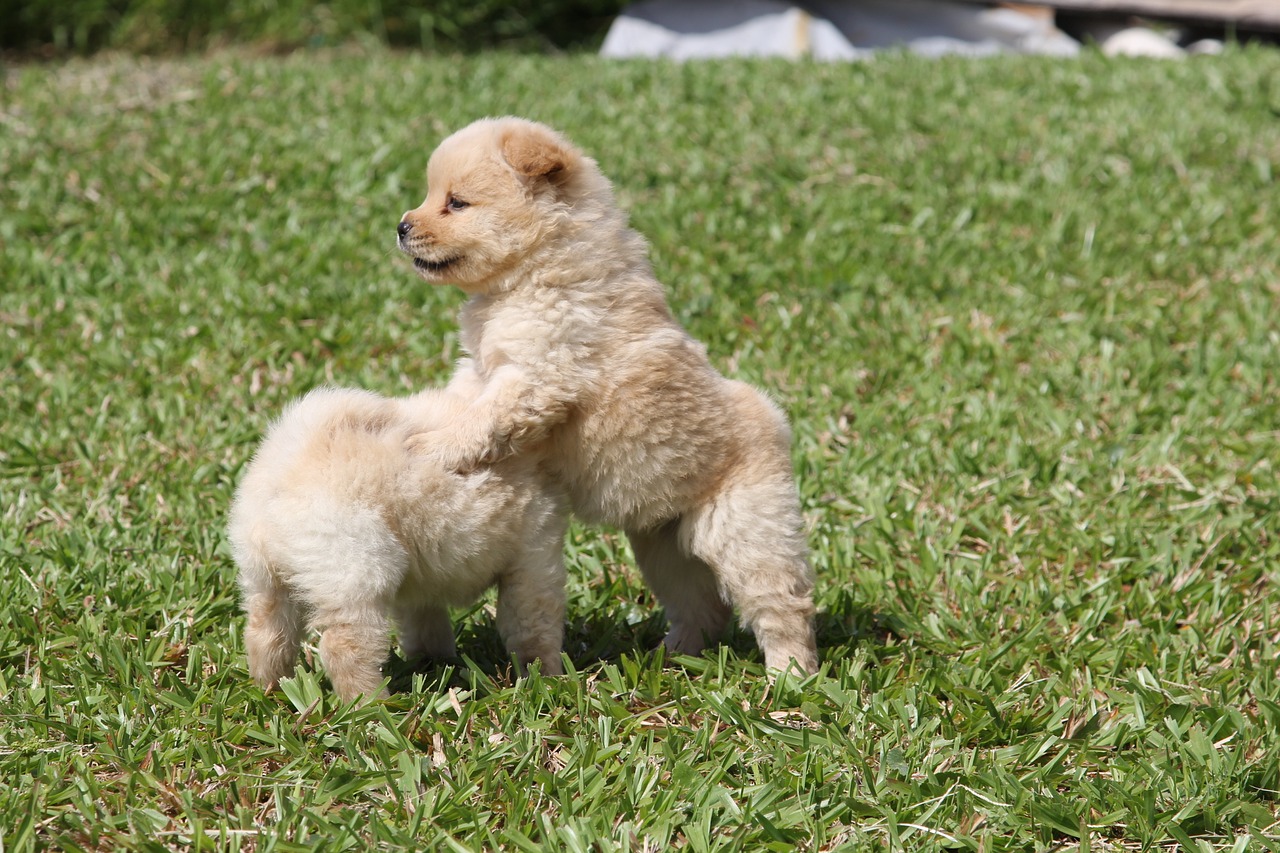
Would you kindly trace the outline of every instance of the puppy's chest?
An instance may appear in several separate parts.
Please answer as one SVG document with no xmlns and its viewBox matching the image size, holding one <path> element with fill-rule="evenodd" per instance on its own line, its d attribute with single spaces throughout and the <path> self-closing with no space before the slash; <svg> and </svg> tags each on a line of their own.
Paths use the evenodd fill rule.
<svg viewBox="0 0 1280 853">
<path fill-rule="evenodd" d="M 565 370 L 577 371 L 586 367 L 592 357 L 594 339 L 600 334 L 599 326 L 572 322 L 562 314 L 508 313 L 488 318 L 487 323 L 463 330 L 462 345 L 472 357 L 481 375 L 487 377 L 500 368 L 510 365 L 520 367 L 531 375 L 545 378 Z"/>
</svg>

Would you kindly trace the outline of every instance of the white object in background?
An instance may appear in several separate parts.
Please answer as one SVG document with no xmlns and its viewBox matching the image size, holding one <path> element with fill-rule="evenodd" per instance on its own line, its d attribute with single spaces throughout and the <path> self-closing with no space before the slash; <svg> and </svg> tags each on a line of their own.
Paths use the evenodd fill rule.
<svg viewBox="0 0 1280 853">
<path fill-rule="evenodd" d="M 958 54 L 976 56 L 1013 52 L 1075 56 L 1080 44 L 1056 29 L 1048 19 L 1007 9 L 991 9 L 951 0 L 807 0 L 804 10 L 773 0 L 649 0 L 627 7 L 613 24 L 600 51 L 606 57 L 663 57 L 681 59 L 745 56 L 811 57 L 822 60 L 867 58 L 879 49 L 904 49 L 926 55 Z"/>
<path fill-rule="evenodd" d="M 1204 38 L 1196 41 L 1188 45 L 1185 49 L 1188 54 L 1193 55 L 1220 55 L 1225 49 L 1225 43 L 1221 40 L 1210 38 Z"/>
<path fill-rule="evenodd" d="M 1153 30 L 1141 27 L 1131 27 L 1120 30 L 1100 41 L 1100 47 L 1103 53 L 1108 56 L 1146 57 L 1152 58 L 1177 59 L 1185 58 L 1186 52 L 1165 36 Z"/>
<path fill-rule="evenodd" d="M 675 59 L 710 58 L 736 56 L 799 58 L 804 55 L 826 60 L 862 58 L 867 52 L 857 50 L 826 20 L 814 17 L 786 3 L 769 0 L 741 0 L 737 2 L 719 2 L 711 0 L 652 0 L 629 7 L 615 20 L 606 37 L 600 51 L 603 56 L 615 58 L 638 57 L 663 57 Z"/>
</svg>

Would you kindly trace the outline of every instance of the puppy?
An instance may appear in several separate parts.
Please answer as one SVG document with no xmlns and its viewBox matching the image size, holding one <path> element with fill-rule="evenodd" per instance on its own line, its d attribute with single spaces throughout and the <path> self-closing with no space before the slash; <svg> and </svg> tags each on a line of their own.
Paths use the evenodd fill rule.
<svg viewBox="0 0 1280 853">
<path fill-rule="evenodd" d="M 304 627 L 319 629 L 321 659 L 335 691 L 345 700 L 379 693 L 392 618 L 397 624 L 405 657 L 453 657 L 456 648 L 447 607 L 471 604 L 489 585 L 498 584 L 497 625 L 507 647 L 521 665 L 537 660 L 545 674 L 560 674 L 565 601 L 562 547 L 568 509 L 560 490 L 545 483 L 535 453 L 521 455 L 464 476 L 409 456 L 403 446 L 409 435 L 441 426 L 467 408 L 458 382 L 451 393 L 428 391 L 400 400 L 357 390 L 320 388 L 292 405 L 270 429 L 239 486 L 230 512 L 229 533 L 248 619 L 245 638 L 251 676 L 268 690 L 293 671 Z"/>
<path fill-rule="evenodd" d="M 398 223 L 398 244 L 427 282 L 455 284 L 471 296 L 461 312 L 462 342 L 469 356 L 460 363 L 451 385 L 481 388 L 473 402 L 443 427 L 416 435 L 407 446 L 458 472 L 518 455 L 527 447 L 546 447 L 548 469 L 567 490 L 574 511 L 586 520 L 620 526 L 629 537 L 641 571 L 665 608 L 671 627 L 664 643 L 674 651 L 695 654 L 720 636 L 735 604 L 772 670 L 817 668 L 810 568 L 789 451 L 790 433 L 785 417 L 760 391 L 718 374 L 701 346 L 674 319 L 648 261 L 646 243 L 615 204 L 610 184 L 593 160 L 546 126 L 517 118 L 481 119 L 441 142 L 429 160 L 427 199 Z"/>
</svg>

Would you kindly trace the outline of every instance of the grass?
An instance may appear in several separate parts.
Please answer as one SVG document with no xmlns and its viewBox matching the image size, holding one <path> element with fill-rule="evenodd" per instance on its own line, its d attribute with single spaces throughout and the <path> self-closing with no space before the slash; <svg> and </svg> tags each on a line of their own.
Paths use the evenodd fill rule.
<svg viewBox="0 0 1280 853">
<path fill-rule="evenodd" d="M 1280 849 L 1278 376 L 1280 55 L 1257 49 L 1184 63 L 1010 58 L 973 62 L 888 56 L 867 64 L 610 63 L 591 58 L 427 58 L 378 52 L 143 62 L 114 58 L 8 69 L 0 93 L 0 571 L 7 599 L 0 637 L 0 848 L 47 849 L 831 850 L 860 848 L 1153 850 Z M 570 537 L 569 675 L 514 680 L 484 604 L 457 616 L 462 661 L 414 672 L 393 661 L 393 699 L 361 709 L 339 706 L 314 669 L 267 697 L 247 681 L 224 518 L 232 490 L 264 427 L 288 400 L 325 381 L 395 393 L 444 380 L 457 353 L 454 291 L 426 289 L 391 248 L 394 222 L 421 198 L 426 154 L 445 132 L 479 115 L 524 113 L 561 127 L 601 160 L 644 234 L 676 311 L 727 373 L 767 386 L 794 419 L 794 452 L 819 580 L 821 675 L 770 685 L 750 637 L 737 632 L 704 658 L 663 659 L 661 617 L 616 532 L 576 527 Z"/>
<path fill-rule="evenodd" d="M 428 51 L 472 51 L 493 48 L 549 51 L 598 48 L 611 22 L 624 5 L 622 0 L 321 0 L 115 0 L 43 0 L 0 7 L 0 51 L 47 58 L 87 55 L 104 50 L 149 54 L 171 54 L 237 45 L 258 52 L 283 52 L 298 48 L 322 48 L 353 43 L 418 48 Z"/>
</svg>

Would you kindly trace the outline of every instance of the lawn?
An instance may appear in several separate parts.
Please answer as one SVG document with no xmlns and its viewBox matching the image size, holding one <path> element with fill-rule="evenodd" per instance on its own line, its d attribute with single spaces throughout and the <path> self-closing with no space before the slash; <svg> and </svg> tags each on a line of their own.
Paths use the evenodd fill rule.
<svg viewBox="0 0 1280 853">
<path fill-rule="evenodd" d="M 4 69 L 0 90 L 0 513 L 0 849 L 437 850 L 1280 849 L 1280 517 L 1280 52 L 1251 50 L 1181 63 L 1027 58 L 930 61 L 903 55 L 858 65 L 606 62 L 590 57 L 434 57 L 378 52 L 138 61 L 118 57 Z M 818 580 L 820 675 L 770 684 L 750 635 L 737 631 L 704 657 L 667 659 L 655 650 L 664 622 L 617 531 L 575 526 L 566 547 L 570 571 L 566 677 L 515 679 L 493 627 L 491 599 L 457 616 L 461 660 L 416 671 L 392 659 L 392 699 L 355 709 L 336 702 L 316 667 L 269 696 L 248 682 L 225 518 L 232 491 L 264 428 L 287 401 L 324 382 L 399 393 L 445 380 L 457 355 L 457 292 L 426 287 L 392 248 L 398 215 L 422 200 L 426 155 L 445 133 L 481 115 L 523 113 L 562 128 L 600 161 L 644 234 L 674 309 L 725 373 L 765 386 L 793 417 L 794 455 Z"/>
</svg>

